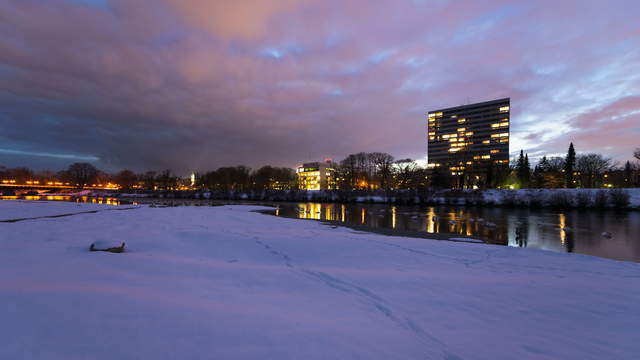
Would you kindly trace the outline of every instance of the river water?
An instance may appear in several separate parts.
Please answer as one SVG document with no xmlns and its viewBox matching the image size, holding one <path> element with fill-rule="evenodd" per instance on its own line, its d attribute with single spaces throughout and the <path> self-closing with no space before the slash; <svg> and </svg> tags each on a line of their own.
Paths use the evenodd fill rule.
<svg viewBox="0 0 640 360">
<path fill-rule="evenodd" d="M 280 203 L 277 210 L 272 211 L 274 215 L 294 218 L 323 220 L 367 227 L 374 229 L 394 229 L 400 233 L 404 231 L 438 234 L 448 234 L 452 237 L 460 236 L 483 240 L 488 243 L 520 247 L 534 248 L 553 251 L 578 253 L 620 260 L 640 262 L 640 211 L 560 210 L 540 209 L 518 209 L 495 207 L 401 206 L 369 204 L 295 203 Z"/>
</svg>

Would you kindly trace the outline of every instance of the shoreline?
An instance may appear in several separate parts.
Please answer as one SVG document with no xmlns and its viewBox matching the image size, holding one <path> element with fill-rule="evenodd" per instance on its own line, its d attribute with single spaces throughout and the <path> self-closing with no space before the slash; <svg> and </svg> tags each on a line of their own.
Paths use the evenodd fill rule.
<svg viewBox="0 0 640 360">
<path fill-rule="evenodd" d="M 348 204 L 369 204 L 435 206 L 493 207 L 567 210 L 571 209 L 640 211 L 640 188 L 621 188 L 619 189 L 535 189 L 501 190 L 494 189 L 478 190 L 357 190 L 349 191 L 345 190 L 317 191 L 290 190 L 238 191 L 213 191 L 205 190 L 171 191 L 157 191 L 137 193 L 102 191 L 86 191 L 50 194 L 43 193 L 39 196 L 61 196 L 97 198 L 112 198 L 129 202 L 146 203 L 162 203 L 173 204 L 181 202 L 188 202 L 198 205 L 253 202 L 257 203 L 282 202 L 289 203 L 302 202 Z"/>
</svg>

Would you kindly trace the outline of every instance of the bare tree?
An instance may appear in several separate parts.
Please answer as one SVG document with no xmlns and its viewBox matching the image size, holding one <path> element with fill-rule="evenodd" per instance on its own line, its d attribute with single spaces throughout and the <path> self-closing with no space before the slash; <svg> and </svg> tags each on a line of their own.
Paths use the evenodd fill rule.
<svg viewBox="0 0 640 360">
<path fill-rule="evenodd" d="M 362 152 L 355 155 L 356 156 L 358 171 L 358 181 L 357 185 L 362 188 L 370 188 L 372 184 L 371 185 L 373 174 L 373 167 L 371 154 Z"/>
<path fill-rule="evenodd" d="M 579 172 L 583 187 L 591 188 L 596 185 L 601 175 L 610 170 L 613 166 L 611 158 L 604 158 L 601 154 L 589 153 L 591 154 L 578 155 L 576 163 L 576 167 Z"/>
<path fill-rule="evenodd" d="M 640 160 L 640 148 L 636 148 L 636 149 L 633 154 L 634 157 L 638 160 Z"/>
<path fill-rule="evenodd" d="M 42 170 L 35 174 L 35 176 L 42 184 L 46 184 L 46 183 L 55 181 L 57 180 L 56 173 L 53 172 L 48 170 Z"/>
<path fill-rule="evenodd" d="M 8 169 L 7 168 L 5 176 L 12 180 L 15 180 L 19 184 L 23 184 L 30 180 L 33 180 L 34 174 L 32 170 L 24 167 L 20 167 L 16 168 Z"/>
<path fill-rule="evenodd" d="M 564 161 L 565 163 L 565 159 L 561 157 L 549 157 L 548 159 L 547 157 L 548 169 L 550 171 L 557 172 L 561 172 L 565 166 Z"/>
<path fill-rule="evenodd" d="M 97 177 L 100 171 L 96 167 L 91 164 L 87 163 L 74 163 L 63 173 L 64 177 L 68 179 L 71 183 L 76 185 L 79 188 L 83 188 L 94 181 Z"/>
<path fill-rule="evenodd" d="M 154 190 L 156 183 L 155 178 L 156 180 L 156 172 L 154 171 L 148 171 L 143 174 L 138 175 L 138 177 L 141 181 L 142 182 L 145 189 L 150 190 Z"/>
<path fill-rule="evenodd" d="M 397 187 L 400 189 L 408 189 L 414 187 L 415 183 L 415 176 L 418 169 L 417 163 L 411 159 L 402 159 L 398 160 L 394 163 L 396 170 L 396 175 Z"/>
<path fill-rule="evenodd" d="M 375 152 L 370 154 L 371 160 L 375 168 L 376 176 L 379 180 L 380 184 L 380 188 L 385 189 L 389 188 L 391 180 L 392 174 L 392 167 L 394 159 L 390 154 L 384 153 Z"/>
<path fill-rule="evenodd" d="M 136 185 L 138 178 L 131 170 L 122 170 L 115 175 L 114 179 L 115 183 L 119 185 L 121 188 L 125 189 L 129 189 Z"/>
<path fill-rule="evenodd" d="M 178 178 L 172 174 L 171 170 L 167 169 L 157 175 L 156 179 L 156 183 L 160 189 L 165 190 L 171 190 L 177 187 Z"/>
<path fill-rule="evenodd" d="M 276 189 L 292 188 L 295 180 L 295 172 L 289 168 L 280 168 L 267 165 L 253 172 L 251 176 L 251 182 L 254 189 L 259 190 L 271 189 L 278 188 Z"/>
<path fill-rule="evenodd" d="M 356 157 L 353 153 L 340 162 L 339 173 L 339 177 L 344 180 L 342 185 L 341 183 L 341 189 L 352 189 L 355 187 L 357 180 L 357 174 L 358 166 Z"/>
<path fill-rule="evenodd" d="M 534 175 L 536 178 L 537 186 L 543 188 L 559 188 L 564 186 L 565 182 L 565 177 L 562 171 L 565 169 L 565 159 L 561 157 L 551 157 L 549 158 L 543 157 L 542 161 L 535 167 Z"/>
</svg>

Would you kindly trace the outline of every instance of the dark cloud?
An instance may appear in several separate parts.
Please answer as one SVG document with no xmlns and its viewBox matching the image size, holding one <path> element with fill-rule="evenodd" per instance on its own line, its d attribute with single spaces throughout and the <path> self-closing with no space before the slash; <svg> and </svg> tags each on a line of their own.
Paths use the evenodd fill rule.
<svg viewBox="0 0 640 360">
<path fill-rule="evenodd" d="M 625 160 L 637 144 L 638 123 L 637 98 L 640 94 L 640 33 L 634 17 L 640 6 L 623 0 L 603 3 L 578 1 L 521 3 L 506 1 L 341 1 L 257 0 L 250 5 L 200 0 L 82 0 L 8 0 L 0 5 L 0 164 L 60 168 L 72 157 L 92 159 L 103 169 L 132 168 L 136 170 L 170 168 L 183 172 L 237 164 L 294 166 L 300 162 L 328 157 L 340 158 L 355 151 L 387 151 L 399 157 L 425 158 L 425 113 L 430 109 L 506 96 L 512 97 L 513 152 L 522 147 L 536 154 L 563 152 L 570 139 L 580 148 L 607 153 Z"/>
</svg>

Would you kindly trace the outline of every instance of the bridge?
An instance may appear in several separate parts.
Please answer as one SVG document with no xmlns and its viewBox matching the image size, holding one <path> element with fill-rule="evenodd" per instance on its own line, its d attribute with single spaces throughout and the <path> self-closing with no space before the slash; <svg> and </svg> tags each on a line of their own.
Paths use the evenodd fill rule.
<svg viewBox="0 0 640 360">
<path fill-rule="evenodd" d="M 51 182 L 45 183 L 35 182 L 20 184 L 14 182 L 6 181 L 8 182 L 2 181 L 0 184 L 0 189 L 4 189 L 27 190 L 31 189 L 34 190 L 39 189 L 43 190 L 66 189 L 79 189 L 79 186 L 74 186 L 68 183 L 55 182 Z M 86 186 L 81 189 L 84 190 L 116 190 L 120 189 L 118 185 L 110 183 L 106 185 L 100 184 L 93 184 L 90 186 Z"/>
</svg>

